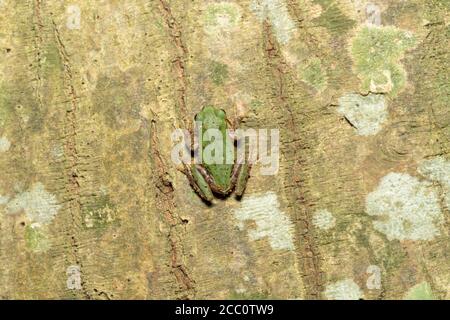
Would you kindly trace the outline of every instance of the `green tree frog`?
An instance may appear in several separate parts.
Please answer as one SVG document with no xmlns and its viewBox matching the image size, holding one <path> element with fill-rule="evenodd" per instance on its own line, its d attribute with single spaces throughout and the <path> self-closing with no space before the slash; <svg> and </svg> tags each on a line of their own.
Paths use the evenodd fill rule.
<svg viewBox="0 0 450 320">
<path fill-rule="evenodd" d="M 201 164 L 184 165 L 183 173 L 186 175 L 192 187 L 198 194 L 201 198 L 207 202 L 212 202 L 215 194 L 223 198 L 234 191 L 239 198 L 243 195 L 249 177 L 250 165 L 244 161 L 237 161 L 234 143 L 235 137 L 228 130 L 231 125 L 224 110 L 216 108 L 212 106 L 205 106 L 195 117 L 196 124 L 201 124 L 201 130 L 199 133 L 204 137 L 208 129 L 216 129 L 219 133 L 223 142 L 223 146 L 222 161 L 218 163 L 210 163 L 205 152 L 208 147 L 214 140 L 210 141 L 203 138 L 200 145 L 193 149 L 202 148 Z M 230 157 L 231 161 L 224 161 Z"/>
</svg>

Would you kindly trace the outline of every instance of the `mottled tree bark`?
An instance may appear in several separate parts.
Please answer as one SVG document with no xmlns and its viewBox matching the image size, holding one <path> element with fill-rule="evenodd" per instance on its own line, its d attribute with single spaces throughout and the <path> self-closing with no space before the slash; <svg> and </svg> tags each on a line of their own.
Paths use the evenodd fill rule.
<svg viewBox="0 0 450 320">
<path fill-rule="evenodd" d="M 98 1 L 0 0 L 0 297 L 4 299 L 220 299 L 431 299 L 449 299 L 450 118 L 449 109 L 449 2 L 436 0 L 265 0 L 205 1 L 162 0 Z M 280 129 L 279 169 L 276 175 L 261 175 L 262 163 L 254 166 L 243 198 L 216 199 L 210 207 L 201 200 L 171 159 L 173 129 L 186 128 L 205 104 L 224 109 L 230 119 L 240 118 L 242 128 Z"/>
</svg>

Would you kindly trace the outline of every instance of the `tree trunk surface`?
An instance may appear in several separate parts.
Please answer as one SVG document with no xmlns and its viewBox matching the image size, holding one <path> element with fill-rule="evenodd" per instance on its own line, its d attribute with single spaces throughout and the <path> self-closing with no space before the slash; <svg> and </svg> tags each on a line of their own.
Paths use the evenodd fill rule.
<svg viewBox="0 0 450 320">
<path fill-rule="evenodd" d="M 449 40 L 449 1 L 426 0 L 271 0 L 197 1 L 167 0 L 88 1 L 1 0 L 0 9 L 0 298 L 10 299 L 450 299 L 449 230 L 450 185 Z M 232 196 L 207 205 L 197 195 L 171 159 L 173 130 L 187 127 L 206 104 L 225 109 L 229 120 L 241 119 L 240 128 L 279 129 L 279 169 L 276 175 L 262 175 L 263 162 L 254 165 L 242 200 Z"/>
</svg>

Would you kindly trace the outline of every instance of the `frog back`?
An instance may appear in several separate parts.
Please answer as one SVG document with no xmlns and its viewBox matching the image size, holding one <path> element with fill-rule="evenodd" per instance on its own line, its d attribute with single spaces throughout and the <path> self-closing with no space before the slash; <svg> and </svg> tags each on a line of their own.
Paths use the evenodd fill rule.
<svg viewBox="0 0 450 320">
<path fill-rule="evenodd" d="M 205 138 L 205 132 L 209 129 L 218 129 L 222 137 L 223 144 L 221 164 L 208 164 L 208 161 L 205 161 L 205 154 L 202 154 L 203 166 L 214 179 L 215 183 L 223 189 L 229 188 L 230 186 L 234 160 L 233 143 L 227 133 L 228 125 L 226 119 L 226 115 L 224 111 L 211 106 L 207 106 L 198 114 L 195 119 L 202 124 L 202 134 Z M 207 139 L 202 139 L 202 148 L 203 150 L 212 142 Z M 226 163 L 226 159 L 232 159 L 231 163 Z"/>
</svg>

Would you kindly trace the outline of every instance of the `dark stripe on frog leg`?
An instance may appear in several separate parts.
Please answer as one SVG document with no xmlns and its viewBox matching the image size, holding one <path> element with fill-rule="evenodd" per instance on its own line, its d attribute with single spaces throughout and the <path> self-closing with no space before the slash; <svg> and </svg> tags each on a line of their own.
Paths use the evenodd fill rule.
<svg viewBox="0 0 450 320">
<path fill-rule="evenodd" d="M 235 162 L 233 166 L 231 177 L 231 185 L 233 188 L 236 184 L 239 172 L 242 165 L 241 163 Z"/>
<path fill-rule="evenodd" d="M 244 179 L 245 182 L 248 178 L 251 166 L 251 164 L 242 163 L 240 162 L 236 162 L 233 168 L 232 177 L 231 176 L 232 185 L 235 186 L 235 192 L 238 197 L 242 196 L 245 190 L 246 184 L 246 183 L 242 184 L 238 183 Z"/>
<path fill-rule="evenodd" d="M 193 168 L 191 169 L 184 164 L 184 170 L 183 172 L 187 177 L 190 183 L 190 184 L 196 193 L 204 200 L 208 202 L 210 202 L 213 200 L 213 196 L 211 192 L 211 194 L 207 194 L 202 191 L 199 187 L 193 175 L 191 170 L 195 168 Z"/>
<path fill-rule="evenodd" d="M 235 192 L 238 197 L 241 197 L 246 189 L 247 181 L 248 180 L 251 167 L 251 164 L 241 164 L 240 167 L 239 173 L 238 173 L 236 185 Z M 243 185 L 239 182 L 244 181 Z"/>
<path fill-rule="evenodd" d="M 229 188 L 225 190 L 221 190 L 221 189 L 214 180 L 208 173 L 205 168 L 199 165 L 196 166 L 197 169 L 202 175 L 206 181 L 213 192 L 224 196 L 228 195 L 232 190 L 234 186 L 232 182 Z"/>
<path fill-rule="evenodd" d="M 239 177 L 240 177 L 240 172 L 242 171 L 242 167 L 246 164 L 241 160 L 243 159 L 236 159 L 238 160 L 234 163 L 231 176 L 231 188 L 235 188 Z"/>
<path fill-rule="evenodd" d="M 238 197 L 242 197 L 243 194 L 246 188 L 248 178 L 249 178 L 252 165 L 253 164 L 248 161 L 248 158 L 246 158 L 245 153 L 244 154 L 240 154 L 240 158 L 238 158 L 235 162 L 239 164 L 239 168 L 238 168 L 235 173 L 235 170 L 233 170 L 233 185 L 235 185 L 235 193 Z M 240 139 L 236 137 L 236 140 L 239 146 L 240 142 L 241 144 L 241 139 Z"/>
</svg>

